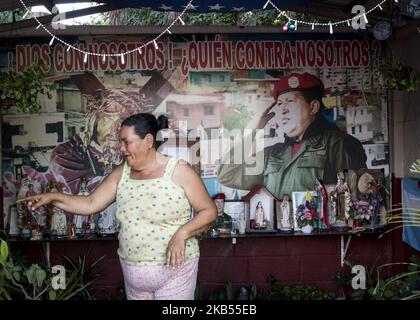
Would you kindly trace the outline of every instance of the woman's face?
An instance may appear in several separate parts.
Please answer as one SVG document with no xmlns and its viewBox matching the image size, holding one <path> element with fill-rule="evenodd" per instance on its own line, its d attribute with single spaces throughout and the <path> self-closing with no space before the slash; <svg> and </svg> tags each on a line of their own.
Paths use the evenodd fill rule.
<svg viewBox="0 0 420 320">
<path fill-rule="evenodd" d="M 121 145 L 120 149 L 124 158 L 129 166 L 131 167 L 136 164 L 144 162 L 145 159 L 152 146 L 152 143 L 150 143 L 150 139 L 147 139 L 147 136 L 143 139 L 136 134 L 133 126 L 122 126 L 120 132 L 120 141 Z"/>
</svg>

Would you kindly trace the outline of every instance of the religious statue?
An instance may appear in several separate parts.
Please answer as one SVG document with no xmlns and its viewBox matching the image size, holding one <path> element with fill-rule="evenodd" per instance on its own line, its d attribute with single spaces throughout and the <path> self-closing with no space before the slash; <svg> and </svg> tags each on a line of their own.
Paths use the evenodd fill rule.
<svg viewBox="0 0 420 320">
<path fill-rule="evenodd" d="M 71 239 L 75 239 L 77 238 L 76 231 L 75 223 L 72 221 L 71 221 L 68 226 L 68 238 Z"/>
<path fill-rule="evenodd" d="M 8 189 L 7 184 L 3 184 L 3 205 L 4 223 L 4 227 L 6 232 L 10 235 L 19 235 L 20 231 L 18 227 L 18 217 L 17 213 L 16 194 Z"/>
<path fill-rule="evenodd" d="M 218 211 L 218 215 L 216 219 L 210 226 L 208 231 L 209 235 L 214 236 L 216 236 L 220 234 L 229 234 L 231 233 L 232 225 L 232 220 L 231 216 L 230 216 L 224 212 L 225 194 L 223 193 L 219 193 L 212 197 L 214 201 Z"/>
<path fill-rule="evenodd" d="M 291 213 L 292 213 L 290 202 L 290 198 L 288 194 L 285 194 L 280 204 L 280 211 L 278 215 L 277 216 L 277 223 L 278 229 L 282 232 L 292 232 L 293 230 L 293 217 Z"/>
<path fill-rule="evenodd" d="M 370 223 L 369 228 L 374 229 L 377 225 L 381 223 L 381 218 L 383 223 L 387 215 L 385 206 L 381 192 L 382 187 L 382 183 L 378 177 L 378 181 L 374 178 L 372 174 L 367 171 L 360 176 L 358 184 L 358 190 L 370 204 L 371 211 L 370 215 Z M 385 217 L 379 217 L 382 215 Z"/>
<path fill-rule="evenodd" d="M 28 208 L 28 213 L 30 212 L 30 217 L 28 217 L 29 225 L 30 223 L 31 232 L 31 236 L 30 240 L 38 240 L 42 239 L 42 234 L 41 230 L 42 218 L 41 208 L 37 209 L 39 210 L 34 211 L 29 211 L 29 209 Z M 29 185 L 28 183 L 28 190 L 25 195 L 26 197 L 33 196 L 37 194 L 34 190 L 34 185 L 30 183 Z"/>
<path fill-rule="evenodd" d="M 350 191 L 345 181 L 344 174 L 343 172 L 337 172 L 337 183 L 334 189 L 331 194 L 335 203 L 336 216 L 336 220 L 333 226 L 338 228 L 343 227 L 347 227 L 347 220 L 349 219 L 350 203 L 351 200 Z"/>
<path fill-rule="evenodd" d="M 329 226 L 328 211 L 328 194 L 321 178 L 318 177 L 316 180 L 316 187 L 315 187 L 317 195 L 316 200 L 318 216 L 319 218 L 317 222 L 317 228 L 322 229 L 328 228 Z"/>
<path fill-rule="evenodd" d="M 102 211 L 100 212 L 98 220 L 98 233 L 102 236 L 110 236 L 116 233 L 117 233 L 117 224 L 115 214 L 116 216 L 116 202 L 114 202 Z"/>
<path fill-rule="evenodd" d="M 75 231 L 76 235 L 82 237 L 85 232 L 85 230 L 84 223 L 89 220 L 89 216 L 83 215 L 74 214 L 73 217 L 73 222 L 75 225 Z M 87 187 L 87 179 L 84 177 L 82 177 L 80 183 L 80 188 L 78 194 L 78 195 L 83 196 L 87 196 L 89 195 L 89 191 Z M 90 224 L 89 226 L 89 232 L 90 230 Z"/>
<path fill-rule="evenodd" d="M 48 204 L 48 214 L 50 218 L 50 227 L 52 235 L 61 238 L 67 236 L 67 219 L 66 215 L 64 211 L 58 207 L 52 204 Z M 49 182 L 46 188 L 49 192 L 62 192 L 62 187 L 59 183 Z"/>
<path fill-rule="evenodd" d="M 26 227 L 29 217 L 29 211 L 25 202 L 21 202 L 17 204 L 17 216 L 18 228 L 21 230 Z M 21 199 L 26 197 L 28 190 L 29 192 L 29 187 L 30 181 L 27 175 L 23 174 L 21 177 L 21 185 L 18 192 L 17 196 L 17 200 Z"/>
<path fill-rule="evenodd" d="M 257 204 L 255 212 L 255 228 L 258 229 L 265 229 L 267 226 L 267 221 L 265 217 L 264 210 L 261 200 Z"/>
</svg>

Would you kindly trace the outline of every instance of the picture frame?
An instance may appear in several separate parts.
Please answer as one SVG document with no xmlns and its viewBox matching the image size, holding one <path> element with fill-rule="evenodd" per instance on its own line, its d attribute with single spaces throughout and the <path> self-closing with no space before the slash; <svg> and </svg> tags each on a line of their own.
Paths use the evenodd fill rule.
<svg viewBox="0 0 420 320">
<path fill-rule="evenodd" d="M 316 191 L 310 190 L 312 191 L 292 192 L 292 199 L 293 221 L 294 231 L 301 231 L 301 228 L 298 226 L 296 217 L 298 208 L 301 204 L 305 205 L 307 192 L 309 192 L 310 196 L 315 198 L 317 194 Z"/>
<path fill-rule="evenodd" d="M 246 209 L 245 202 L 242 200 L 225 200 L 225 204 L 224 211 L 227 214 L 232 217 L 232 221 L 233 227 L 234 230 L 238 230 L 236 231 L 241 234 L 245 233 L 245 229 L 243 227 L 240 223 L 241 219 L 243 221 L 242 223 L 244 226 L 246 214 L 245 207 Z"/>
</svg>

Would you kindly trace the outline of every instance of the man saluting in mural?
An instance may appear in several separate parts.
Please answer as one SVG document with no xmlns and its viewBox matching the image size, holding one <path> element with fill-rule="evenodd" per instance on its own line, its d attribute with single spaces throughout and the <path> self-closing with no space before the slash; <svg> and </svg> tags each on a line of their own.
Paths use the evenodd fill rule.
<svg viewBox="0 0 420 320">
<path fill-rule="evenodd" d="M 366 156 L 360 141 L 348 134 L 339 130 L 337 126 L 325 120 L 321 113 L 324 108 L 322 100 L 324 93 L 324 86 L 319 78 L 309 73 L 292 73 L 281 78 L 276 84 L 273 91 L 274 103 L 263 112 L 255 129 L 263 129 L 276 114 L 271 111 L 274 107 L 279 106 L 281 123 L 285 132 L 285 141 L 265 148 L 262 156 L 255 159 L 264 159 L 264 169 L 260 174 L 254 175 L 246 174 L 251 170 L 245 170 L 250 166 L 244 163 L 240 164 L 233 164 L 233 152 L 229 152 L 222 162 L 218 175 L 221 183 L 230 187 L 249 190 L 257 184 L 264 184 L 277 198 L 282 198 L 284 194 L 290 194 L 294 191 L 301 191 L 312 190 L 317 177 L 322 177 L 325 184 L 335 184 L 337 172 L 346 169 L 358 169 L 366 167 Z"/>
</svg>

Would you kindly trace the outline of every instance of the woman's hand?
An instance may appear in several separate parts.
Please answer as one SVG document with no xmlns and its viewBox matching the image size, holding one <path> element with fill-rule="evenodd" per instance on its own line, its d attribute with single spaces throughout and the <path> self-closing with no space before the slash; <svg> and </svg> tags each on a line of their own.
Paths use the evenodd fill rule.
<svg viewBox="0 0 420 320">
<path fill-rule="evenodd" d="M 57 193 L 43 193 L 45 194 L 41 194 L 28 197 L 22 198 L 16 201 L 16 203 L 24 202 L 25 201 L 27 202 L 27 206 L 30 211 L 35 211 L 40 207 L 44 205 L 46 205 L 56 200 Z"/>
<path fill-rule="evenodd" d="M 168 244 L 166 255 L 167 257 L 167 266 L 174 268 L 180 267 L 185 261 L 185 249 L 187 237 L 187 234 L 180 229 L 176 232 L 175 232 Z"/>
</svg>

